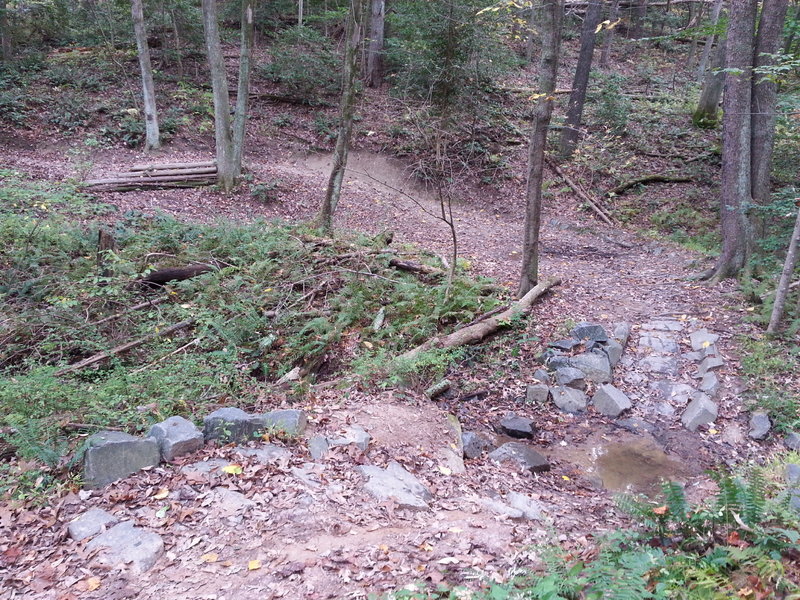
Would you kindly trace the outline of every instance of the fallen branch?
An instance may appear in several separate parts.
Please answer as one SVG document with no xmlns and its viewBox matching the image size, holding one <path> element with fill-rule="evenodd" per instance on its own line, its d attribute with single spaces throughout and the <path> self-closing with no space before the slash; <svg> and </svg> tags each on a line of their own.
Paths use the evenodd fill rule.
<svg viewBox="0 0 800 600">
<path fill-rule="evenodd" d="M 208 167 L 212 167 L 216 168 L 216 160 L 210 160 L 208 161 L 182 163 L 147 164 L 134 165 L 128 169 L 132 172 L 141 171 L 155 171 L 162 170 L 185 169 Z"/>
<path fill-rule="evenodd" d="M 59 376 L 80 370 L 136 348 L 154 339 L 167 336 L 175 332 L 193 325 L 195 320 L 185 320 L 161 330 L 138 339 L 121 345 L 109 350 L 98 353 L 90 357 L 56 372 L 54 376 Z"/>
<path fill-rule="evenodd" d="M 153 287 L 162 286 L 171 281 L 181 281 L 195 277 L 205 273 L 217 271 L 218 267 L 214 265 L 202 263 L 203 264 L 196 264 L 185 267 L 160 269 L 152 272 L 145 277 L 138 280 L 135 282 Z"/>
<path fill-rule="evenodd" d="M 529 311 L 535 301 L 551 288 L 562 283 L 559 278 L 550 278 L 539 283 L 519 300 L 511 305 L 508 309 L 496 315 L 463 328 L 444 336 L 431 338 L 422 344 L 400 355 L 397 359 L 406 361 L 415 359 L 422 352 L 436 348 L 452 348 L 477 343 L 499 330 L 508 327 L 512 319 Z"/>
<path fill-rule="evenodd" d="M 693 180 L 690 176 L 658 174 L 652 174 L 627 181 L 606 192 L 606 196 L 610 197 L 619 195 L 631 188 L 641 184 L 656 183 L 689 182 Z"/>
<path fill-rule="evenodd" d="M 594 200 L 586 193 L 567 175 L 554 163 L 550 160 L 546 158 L 546 162 L 549 167 L 555 171 L 579 197 L 590 206 L 595 213 L 608 225 L 614 225 L 612 218 L 601 207 L 598 202 Z"/>
<path fill-rule="evenodd" d="M 140 309 L 155 306 L 164 302 L 169 299 L 166 296 L 143 302 L 135 305 L 117 313 L 111 315 L 100 320 L 88 323 L 81 327 L 100 325 L 120 318 Z"/>
<path fill-rule="evenodd" d="M 390 259 L 389 265 L 399 270 L 404 271 L 429 275 L 441 276 L 446 275 L 444 271 L 440 269 L 419 263 L 407 261 L 402 261 L 398 259 Z"/>
</svg>

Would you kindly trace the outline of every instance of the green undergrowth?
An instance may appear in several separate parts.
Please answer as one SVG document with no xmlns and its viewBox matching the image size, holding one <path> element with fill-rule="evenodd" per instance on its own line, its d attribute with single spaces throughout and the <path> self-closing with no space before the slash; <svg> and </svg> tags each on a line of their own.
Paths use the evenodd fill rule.
<svg viewBox="0 0 800 600">
<path fill-rule="evenodd" d="M 800 554 L 797 513 L 789 509 L 790 493 L 777 479 L 770 479 L 764 471 L 754 469 L 742 476 L 712 474 L 719 489 L 714 497 L 699 505 L 691 505 L 679 483 L 663 482 L 661 496 L 653 500 L 642 497 L 620 496 L 618 506 L 633 518 L 636 525 L 601 536 L 591 558 L 581 559 L 557 546 L 538 548 L 540 566 L 537 570 L 517 569 L 504 584 L 485 581 L 476 573 L 473 584 L 461 586 L 414 584 L 385 596 L 386 600 L 508 600 L 512 599 L 545 600 L 723 600 L 731 598 L 799 598 L 797 559 Z"/>
<path fill-rule="evenodd" d="M 800 386 L 797 381 L 797 366 L 800 361 L 800 348 L 795 342 L 764 338 L 743 337 L 740 338 L 742 356 L 742 373 L 748 384 L 747 399 L 752 408 L 767 411 L 775 429 L 780 432 L 800 431 Z"/>
<path fill-rule="evenodd" d="M 353 363 L 365 384 L 385 378 L 423 384 L 456 357 L 452 354 L 424 353 L 416 363 L 389 368 L 390 358 L 438 333 L 448 331 L 499 305 L 495 287 L 458 275 L 449 291 L 435 275 L 424 279 L 388 267 L 389 260 L 400 255 L 405 260 L 425 261 L 414 253 L 384 249 L 379 239 L 320 239 L 307 230 L 275 223 L 197 225 L 134 212 L 116 214 L 68 186 L 24 182 L 20 174 L 4 171 L 0 174 L 0 440 L 11 444 L 20 457 L 63 468 L 78 442 L 75 432 L 90 432 L 110 425 L 135 433 L 172 414 L 198 419 L 220 405 L 259 409 L 276 397 L 301 400 L 310 383 L 350 376 Z M 136 281 L 159 269 L 197 264 L 212 265 L 211 272 L 154 289 Z M 145 337 L 145 343 L 87 367 L 64 373 L 59 371 L 95 355 Z M 274 382 L 292 369 L 300 368 L 301 381 L 288 389 Z M 113 249 L 97 251 L 100 226 L 115 240 Z M 166 328 L 186 321 L 190 324 L 166 336 L 157 335 Z M 94 219 L 97 213 L 105 213 L 102 223 Z"/>
</svg>

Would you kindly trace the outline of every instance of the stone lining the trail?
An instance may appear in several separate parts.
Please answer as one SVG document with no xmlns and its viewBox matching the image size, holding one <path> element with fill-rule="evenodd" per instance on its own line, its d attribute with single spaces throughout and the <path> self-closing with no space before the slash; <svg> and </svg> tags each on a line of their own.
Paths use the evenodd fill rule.
<svg viewBox="0 0 800 600">
<path fill-rule="evenodd" d="M 88 447 L 84 455 L 84 472 L 83 476 L 86 487 L 93 488 L 101 487 L 112 482 L 132 474 L 141 469 L 156 466 L 160 463 L 160 454 L 158 442 L 153 437 L 139 438 L 119 431 L 103 431 L 91 436 L 88 441 Z"/>
<path fill-rule="evenodd" d="M 399 507 L 414 510 L 429 510 L 428 503 L 433 497 L 430 491 L 413 475 L 396 462 L 392 460 L 385 470 L 375 466 L 361 466 L 357 469 L 369 478 L 364 488 L 376 498 L 381 501 L 392 499 Z"/>
<path fill-rule="evenodd" d="M 489 457 L 493 462 L 510 464 L 522 471 L 541 472 L 550 470 L 550 464 L 546 457 L 545 457 L 529 446 L 519 442 L 509 442 L 501 446 L 489 454 Z"/>
<path fill-rule="evenodd" d="M 69 536 L 74 540 L 79 542 L 87 538 L 95 536 L 105 530 L 107 526 L 113 525 L 117 523 L 118 519 L 113 515 L 104 510 L 97 508 L 92 508 L 69 523 L 68 528 Z"/>
<path fill-rule="evenodd" d="M 200 449 L 204 443 L 203 433 L 191 421 L 179 416 L 173 416 L 151 427 L 149 435 L 158 441 L 162 461 L 170 462 L 180 456 L 194 452 Z"/>
<path fill-rule="evenodd" d="M 112 568 L 120 564 L 130 565 L 131 570 L 136 573 L 142 573 L 150 569 L 164 552 L 164 542 L 159 534 L 136 527 L 130 520 L 118 524 L 94 538 L 85 546 L 89 550 L 100 549 L 96 560 L 102 565 Z"/>
</svg>

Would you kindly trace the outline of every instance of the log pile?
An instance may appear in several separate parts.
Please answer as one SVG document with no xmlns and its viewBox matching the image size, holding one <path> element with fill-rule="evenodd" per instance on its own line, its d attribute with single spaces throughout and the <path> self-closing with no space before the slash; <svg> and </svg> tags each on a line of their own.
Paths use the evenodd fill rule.
<svg viewBox="0 0 800 600">
<path fill-rule="evenodd" d="M 188 163 L 146 164 L 132 166 L 128 171 L 105 178 L 85 181 L 82 186 L 86 191 L 97 192 L 126 191 L 149 189 L 162 189 L 192 187 L 211 185 L 215 184 L 217 180 L 217 174 L 216 161 L 207 161 Z"/>
</svg>

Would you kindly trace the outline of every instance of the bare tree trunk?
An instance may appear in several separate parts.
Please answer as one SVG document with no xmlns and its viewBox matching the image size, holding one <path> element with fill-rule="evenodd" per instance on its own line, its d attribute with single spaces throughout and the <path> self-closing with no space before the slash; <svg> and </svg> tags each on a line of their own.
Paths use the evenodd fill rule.
<svg viewBox="0 0 800 600">
<path fill-rule="evenodd" d="M 721 193 L 721 217 L 722 251 L 711 274 L 716 281 L 729 277 L 735 277 L 747 265 L 752 249 L 752 225 L 747 211 L 752 202 L 751 189 L 751 105 L 753 49 L 757 0 L 738 0 L 731 5 L 726 51 L 726 63 L 727 67 L 723 105 L 723 147 Z"/>
<path fill-rule="evenodd" d="M 612 44 L 616 28 L 615 24 L 619 18 L 619 0 L 613 0 L 609 16 L 609 27 L 605 30 L 600 60 L 600 68 L 605 70 L 609 68 L 609 62 Z"/>
<path fill-rule="evenodd" d="M 244 149 L 250 82 L 252 52 L 254 43 L 254 0 L 242 0 L 241 31 L 241 41 L 239 65 L 239 73 L 237 89 L 237 98 L 233 128 L 233 168 L 235 173 L 241 173 L 242 167 L 242 160 Z"/>
<path fill-rule="evenodd" d="M 723 6 L 725 0 L 716 0 L 712 10 L 710 22 L 714 30 L 707 36 L 698 66 L 697 71 L 698 80 L 702 80 L 705 75 L 715 39 L 722 36 L 717 36 L 716 31 Z"/>
<path fill-rule="evenodd" d="M 523 250 L 523 259 L 518 294 L 521 298 L 534 287 L 538 281 L 539 241 L 541 218 L 542 188 L 544 167 L 544 155 L 550 121 L 552 113 L 557 76 L 561 35 L 561 25 L 564 9 L 563 0 L 544 0 L 541 12 L 542 52 L 539 73 L 539 86 L 540 96 L 534 111 L 534 122 L 530 140 L 529 153 L 529 168 L 526 195 L 526 208 Z"/>
<path fill-rule="evenodd" d="M 302 27 L 303 26 L 304 14 L 304 0 L 298 0 L 298 26 Z"/>
<path fill-rule="evenodd" d="M 526 38 L 526 48 L 525 57 L 526 63 L 532 62 L 535 38 L 535 28 L 534 28 L 537 10 L 536 0 L 531 0 L 530 12 L 527 23 Z"/>
<path fill-rule="evenodd" d="M 753 202 L 758 205 L 767 205 L 770 199 L 770 185 L 771 163 L 774 141 L 777 100 L 777 83 L 756 72 L 753 76 L 752 87 L 751 152 L 751 186 Z M 789 0 L 764 0 L 757 33 L 753 61 L 754 70 L 774 65 L 775 61 L 773 57 L 780 49 L 782 38 L 782 31 Z M 763 233 L 763 220 L 758 218 L 754 222 L 757 237 Z"/>
<path fill-rule="evenodd" d="M 3 61 L 7 61 L 11 60 L 13 52 L 11 33 L 10 31 L 8 15 L 8 10 L 6 0 L 0 0 L 3 3 L 0 6 L 0 57 Z"/>
<path fill-rule="evenodd" d="M 697 108 L 693 114 L 692 120 L 695 126 L 706 128 L 713 128 L 718 124 L 719 104 L 722 97 L 725 79 L 725 74 L 721 71 L 725 68 L 726 52 L 726 35 L 720 35 L 717 41 L 717 48 L 714 54 L 711 69 L 707 70 L 705 76 Z"/>
<path fill-rule="evenodd" d="M 782 318 L 793 272 L 797 263 L 798 245 L 800 245 L 800 209 L 797 216 L 792 236 L 789 245 L 784 265 L 778 286 L 776 290 L 776 296 L 769 324 L 767 329 L 767 333 L 775 333 Z"/>
<path fill-rule="evenodd" d="M 578 60 L 567 110 L 566 119 L 561 133 L 560 150 L 562 157 L 570 157 L 574 151 L 580 135 L 579 129 L 586 97 L 586 92 L 591 71 L 595 44 L 597 27 L 600 22 L 602 11 L 602 0 L 590 0 L 587 9 L 581 35 L 581 42 Z"/>
<path fill-rule="evenodd" d="M 333 228 L 332 220 L 341 195 L 341 189 L 348 156 L 354 116 L 357 87 L 358 57 L 362 36 L 363 17 L 365 0 L 352 0 L 346 26 L 346 44 L 343 68 L 343 81 L 338 135 L 333 157 L 332 168 L 325 196 L 316 219 L 318 226 L 329 235 Z"/>
<path fill-rule="evenodd" d="M 226 71 L 221 48 L 218 25 L 216 0 L 202 0 L 202 11 L 206 45 L 212 85 L 214 107 L 215 125 L 216 154 L 219 184 L 225 192 L 233 189 L 239 174 L 234 167 L 234 159 L 230 112 L 230 103 Z"/>
<path fill-rule="evenodd" d="M 383 76 L 384 64 L 383 58 L 384 42 L 385 20 L 385 0 L 371 0 L 371 15 L 369 41 L 367 60 L 366 84 L 371 87 L 376 87 L 381 85 L 383 81 Z"/>
<path fill-rule="evenodd" d="M 633 8 L 631 32 L 630 37 L 637 39 L 644 37 L 643 31 L 647 10 L 647 0 L 637 0 Z"/>
<path fill-rule="evenodd" d="M 147 151 L 161 147 L 153 78 L 146 28 L 144 21 L 142 0 L 132 0 L 131 9 L 134 31 L 142 79 L 143 100 L 145 121 L 145 130 L 146 134 L 145 149 Z"/>
</svg>

